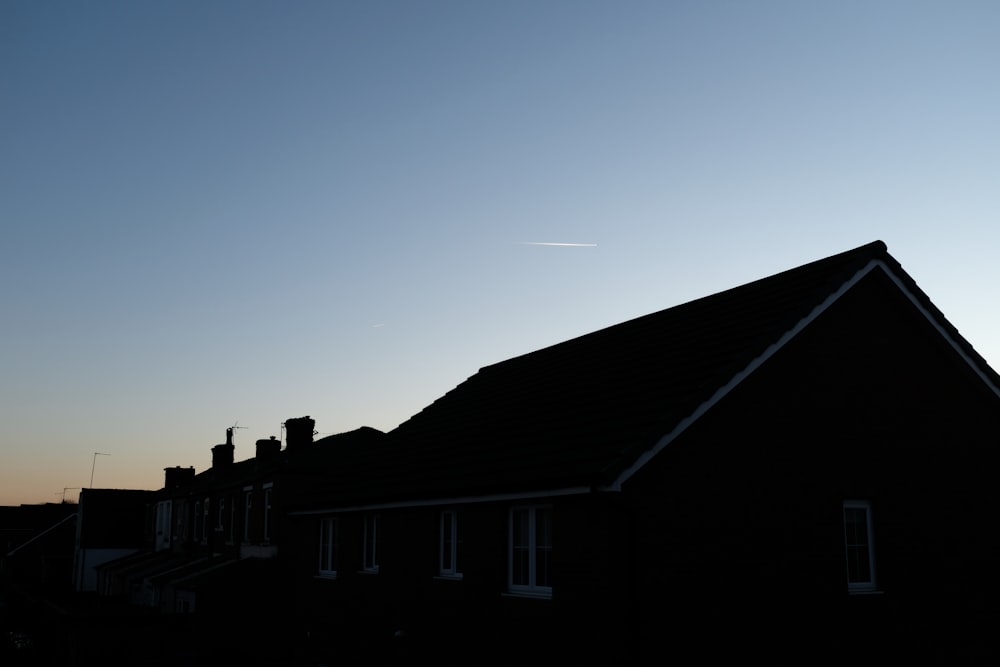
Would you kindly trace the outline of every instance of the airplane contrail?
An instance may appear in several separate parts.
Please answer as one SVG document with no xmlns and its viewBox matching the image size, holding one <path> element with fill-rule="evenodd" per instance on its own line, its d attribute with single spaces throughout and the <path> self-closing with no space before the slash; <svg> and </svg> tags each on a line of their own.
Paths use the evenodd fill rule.
<svg viewBox="0 0 1000 667">
<path fill-rule="evenodd" d="M 593 243 L 571 243 L 549 242 L 518 242 L 522 245 L 547 246 L 572 247 L 595 247 L 599 244 Z"/>
</svg>

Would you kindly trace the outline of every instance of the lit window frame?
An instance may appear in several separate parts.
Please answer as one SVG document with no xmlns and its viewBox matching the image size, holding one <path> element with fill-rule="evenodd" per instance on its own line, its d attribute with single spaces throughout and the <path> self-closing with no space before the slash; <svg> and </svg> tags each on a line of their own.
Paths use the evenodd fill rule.
<svg viewBox="0 0 1000 667">
<path fill-rule="evenodd" d="M 267 483 L 263 485 L 263 539 L 265 543 L 270 543 L 271 537 L 272 508 L 273 500 L 273 483 Z"/>
<path fill-rule="evenodd" d="M 225 526 L 225 497 L 220 497 L 217 504 L 217 519 L 216 530 L 220 532 L 224 530 Z"/>
<path fill-rule="evenodd" d="M 202 502 L 201 500 L 196 500 L 194 506 L 194 528 L 193 541 L 197 543 L 202 543 L 204 532 L 204 512 Z"/>
<path fill-rule="evenodd" d="M 204 545 L 208 543 L 209 535 L 211 529 L 210 518 L 211 514 L 210 509 L 210 497 L 206 496 L 204 499 L 202 508 L 203 514 L 203 521 L 201 543 Z"/>
<path fill-rule="evenodd" d="M 253 487 L 244 487 L 244 506 L 243 531 L 242 540 L 244 544 L 249 544 L 251 535 L 251 526 L 253 503 Z"/>
<path fill-rule="evenodd" d="M 440 511 L 439 525 L 438 576 L 443 578 L 462 579 L 462 574 L 460 564 L 460 549 L 461 541 L 459 529 L 459 516 L 457 510 L 444 510 Z"/>
<path fill-rule="evenodd" d="M 378 555 L 378 514 L 366 514 L 363 519 L 362 552 L 362 566 L 363 572 L 375 574 L 379 572 Z"/>
<path fill-rule="evenodd" d="M 850 499 L 843 502 L 845 562 L 848 593 L 863 593 L 875 591 L 877 587 L 872 503 L 868 500 Z M 864 526 L 858 527 L 858 518 L 863 518 Z"/>
<path fill-rule="evenodd" d="M 525 505 L 512 507 L 509 512 L 508 533 L 508 592 L 513 594 L 547 598 L 552 596 L 551 568 L 553 515 L 551 505 Z"/>
<path fill-rule="evenodd" d="M 338 523 L 335 517 L 320 518 L 319 532 L 318 569 L 319 576 L 329 578 L 336 578 L 337 574 L 336 544 Z"/>
</svg>

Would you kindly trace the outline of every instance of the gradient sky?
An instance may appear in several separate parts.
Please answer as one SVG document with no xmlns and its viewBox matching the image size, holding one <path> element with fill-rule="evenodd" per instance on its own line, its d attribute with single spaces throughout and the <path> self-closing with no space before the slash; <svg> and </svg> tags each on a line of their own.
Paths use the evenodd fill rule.
<svg viewBox="0 0 1000 667">
<path fill-rule="evenodd" d="M 0 5 L 0 392 L 0 504 L 56 502 L 91 484 L 97 487 L 160 489 L 166 466 L 209 467 L 212 447 L 236 424 L 236 459 L 252 457 L 255 439 L 281 435 L 284 419 L 311 415 L 321 436 L 366 426 L 390 430 L 486 365 L 880 239 L 943 312 L 995 368 L 1000 366 L 1000 80 L 1000 3 L 992 1 L 554 1 L 83 1 L 5 0 Z"/>
</svg>

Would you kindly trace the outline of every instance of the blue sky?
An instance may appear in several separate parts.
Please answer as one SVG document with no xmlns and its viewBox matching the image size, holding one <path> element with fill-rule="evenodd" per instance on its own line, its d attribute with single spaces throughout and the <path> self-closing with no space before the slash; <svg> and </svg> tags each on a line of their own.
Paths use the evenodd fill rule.
<svg viewBox="0 0 1000 667">
<path fill-rule="evenodd" d="M 983 1 L 629 1 L 236 1 L 88 2 L 8 0 L 0 5 L 0 321 L 4 334 L 0 357 L 0 504 L 56 501 L 89 484 L 123 488 L 160 488 L 165 466 L 208 467 L 212 449 L 236 423 L 237 459 L 250 458 L 255 439 L 277 435 L 286 418 L 311 415 L 321 435 L 367 426 L 390 430 L 485 365 L 880 239 L 993 367 L 1000 367 L 1000 322 L 995 310 L 1000 242 L 1000 4 Z"/>
</svg>

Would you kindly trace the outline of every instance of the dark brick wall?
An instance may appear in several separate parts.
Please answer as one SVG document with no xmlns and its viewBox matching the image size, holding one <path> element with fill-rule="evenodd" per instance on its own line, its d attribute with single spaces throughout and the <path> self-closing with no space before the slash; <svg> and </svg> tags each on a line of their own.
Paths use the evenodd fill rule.
<svg viewBox="0 0 1000 667">
<path fill-rule="evenodd" d="M 989 613 L 982 599 L 997 587 L 987 564 L 1000 557 L 995 531 L 986 530 L 998 508 L 990 477 L 997 461 L 996 444 L 1000 430 L 1000 402 L 878 272 L 826 312 L 672 444 L 626 487 L 639 518 L 638 555 L 642 607 L 661 611 L 644 615 L 641 635 L 645 662 L 655 662 L 665 627 L 678 639 L 726 654 L 735 644 L 763 655 L 795 652 L 787 638 L 798 636 L 848 656 L 863 645 L 869 654 L 905 651 L 924 656 L 944 651 L 984 650 L 975 630 Z M 872 501 L 879 596 L 847 596 L 841 507 L 848 497 Z M 721 633 L 738 641 L 721 644 L 710 639 Z"/>
</svg>

